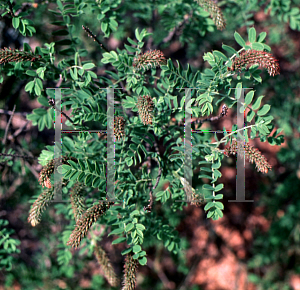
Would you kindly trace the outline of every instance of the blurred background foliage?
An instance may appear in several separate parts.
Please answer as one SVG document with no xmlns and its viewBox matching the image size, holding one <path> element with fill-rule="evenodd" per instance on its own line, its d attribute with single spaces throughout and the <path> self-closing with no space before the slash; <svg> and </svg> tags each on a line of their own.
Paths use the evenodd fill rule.
<svg viewBox="0 0 300 290">
<path fill-rule="evenodd" d="M 78 37 L 78 47 L 88 51 L 87 59 L 93 59 L 98 65 L 97 75 L 105 74 L 100 61 L 102 54 L 97 44 L 87 37 L 81 26 L 88 26 L 102 41 L 108 49 L 123 48 L 127 37 L 134 38 L 135 28 L 144 28 L 153 33 L 147 44 L 147 49 L 161 49 L 167 58 L 178 59 L 185 69 L 189 62 L 193 69 L 202 71 L 206 66 L 202 54 L 216 49 L 221 51 L 222 43 L 238 48 L 232 36 L 236 30 L 245 38 L 248 29 L 254 26 L 258 34 L 263 31 L 267 32 L 266 43 L 272 48 L 272 53 L 279 61 L 281 73 L 273 79 L 263 70 L 263 83 L 255 88 L 257 94 L 266 96 L 264 102 L 270 104 L 277 128 L 282 128 L 286 143 L 279 147 L 255 142 L 255 146 L 264 154 L 274 168 L 266 175 L 258 174 L 253 167 L 246 167 L 246 199 L 253 199 L 254 203 L 233 204 L 226 201 L 235 199 L 235 175 L 228 174 L 236 169 L 234 160 L 230 158 L 222 168 L 225 201 L 224 219 L 214 222 L 206 220 L 203 209 L 190 206 L 176 219 L 169 222 L 177 226 L 180 234 L 182 251 L 176 256 L 169 254 L 160 244 L 156 244 L 150 239 L 146 241 L 148 248 L 148 266 L 139 269 L 137 289 L 225 289 L 300 289 L 300 152 L 300 11 L 300 1 L 271 0 L 267 1 L 246 0 L 236 1 L 231 0 L 215 1 L 221 9 L 226 20 L 226 29 L 218 31 L 208 13 L 200 9 L 193 9 L 199 4 L 191 0 L 164 1 L 119 0 L 115 1 L 102 0 L 86 1 L 75 0 L 63 3 L 87 3 L 78 17 L 70 17 L 76 29 L 74 37 Z M 26 222 L 31 201 L 43 191 L 37 181 L 41 166 L 31 160 L 16 158 L 8 160 L 0 157 L 1 180 L 0 189 L 0 267 L 0 289 L 110 289 L 91 253 L 74 252 L 72 260 L 66 265 L 62 261 L 63 255 L 58 259 L 59 244 L 62 238 L 61 233 L 71 207 L 66 204 L 53 204 L 43 215 L 43 221 L 40 227 L 33 228 Z M 58 41 L 62 38 L 51 34 L 60 27 L 52 23 L 59 19 L 49 9 L 56 10 L 56 1 L 28 1 L 26 19 L 31 19 L 36 30 L 32 37 L 24 36 L 13 28 L 11 17 L 7 14 L 0 18 L 0 47 L 22 48 L 24 42 L 33 47 Z M 13 75 L 5 77 L 0 87 L 0 108 L 11 111 L 16 104 L 16 112 L 30 113 L 39 104 L 24 89 L 25 81 L 18 81 Z M 40 133 L 36 127 L 30 127 L 17 138 L 9 140 L 10 153 L 38 157 L 42 149 L 53 142 L 53 133 L 46 128 Z M 110 10 L 107 16 L 119 23 L 108 39 L 101 30 L 101 21 L 97 21 L 92 13 L 96 3 Z M 231 270 L 232 277 L 219 276 L 217 265 L 224 265 L 223 257 L 229 254 L 223 249 L 230 249 L 235 262 L 228 262 L 227 266 L 235 269 L 235 264 L 242 265 L 243 272 Z M 120 248 L 106 248 L 119 276 L 123 267 Z M 13 125 L 13 133 L 26 122 L 24 115 L 17 113 Z M 10 116 L 1 112 L 1 141 L 4 136 L 6 126 Z M 208 271 L 200 262 L 213 260 L 213 271 Z M 222 225 L 229 233 L 229 240 L 217 229 Z M 240 248 L 230 242 L 230 238 L 241 238 Z M 6 1 L 0 1 L 0 13 L 5 11 Z M 222 129 L 222 124 L 211 124 L 211 128 Z M 172 37 L 166 38 L 174 27 L 178 27 Z M 158 189 L 162 190 L 166 181 L 162 180 Z M 14 4 L 26 5 L 25 1 L 15 1 Z M 56 51 L 67 47 L 56 45 Z M 242 283 L 240 279 L 242 273 L 246 274 Z M 231 277 L 236 283 L 234 287 L 230 283 Z M 1 142 L 0 148 L 3 153 L 5 148 Z M 169 209 L 162 208 L 166 215 Z M 200 248 L 201 240 L 206 244 Z M 64 57 L 57 55 L 57 61 Z M 68 262 L 68 252 L 65 257 Z"/>
</svg>

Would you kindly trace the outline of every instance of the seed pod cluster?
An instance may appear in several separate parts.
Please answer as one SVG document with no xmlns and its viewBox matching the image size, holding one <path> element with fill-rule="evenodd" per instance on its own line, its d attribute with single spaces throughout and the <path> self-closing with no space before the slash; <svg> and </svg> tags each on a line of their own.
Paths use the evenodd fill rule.
<svg viewBox="0 0 300 290">
<path fill-rule="evenodd" d="M 144 125 L 148 124 L 152 124 L 153 116 L 154 103 L 151 97 L 152 96 L 147 95 L 145 96 L 139 96 L 137 104 L 137 106 L 140 118 Z"/>
<path fill-rule="evenodd" d="M 226 26 L 226 22 L 224 18 L 223 14 L 221 10 L 215 2 L 216 1 L 208 0 L 197 0 L 198 4 L 206 11 L 209 12 L 218 30 L 223 30 Z"/>
<path fill-rule="evenodd" d="M 166 60 L 163 54 L 160 50 L 153 50 L 140 55 L 133 59 L 133 66 L 134 67 L 138 70 L 144 69 L 145 71 L 151 68 L 157 67 L 161 65 L 165 65 L 166 64 Z"/>
<path fill-rule="evenodd" d="M 136 274 L 138 262 L 137 260 L 133 259 L 133 257 L 132 253 L 128 253 L 126 256 L 125 260 L 124 271 L 124 275 L 123 286 L 122 290 L 134 290 L 136 286 Z"/>
<path fill-rule="evenodd" d="M 258 170 L 264 173 L 267 173 L 269 169 L 273 168 L 272 167 L 267 161 L 266 159 L 258 149 L 253 147 L 248 143 L 244 144 L 243 141 L 238 141 L 235 139 L 233 139 L 232 144 L 228 147 L 225 149 L 224 154 L 225 156 L 229 157 L 229 154 L 233 154 L 234 156 L 237 152 L 240 156 L 243 156 L 244 152 L 242 151 L 245 151 L 245 158 L 250 161 L 249 162 L 253 163 L 254 162 L 255 163 Z"/>
<path fill-rule="evenodd" d="M 85 237 L 90 227 L 103 215 L 104 215 L 114 202 L 103 202 L 95 205 L 90 208 L 77 220 L 75 228 L 72 232 L 69 239 L 67 243 L 67 245 L 69 245 L 76 248 L 80 245 L 81 240 Z"/>
<path fill-rule="evenodd" d="M 44 166 L 39 175 L 39 184 L 43 186 L 44 187 L 51 188 L 50 176 L 54 173 L 54 169 L 55 161 L 56 160 L 52 159 Z M 64 156 L 62 159 L 62 164 L 67 164 L 67 160 L 72 160 L 76 162 L 78 160 L 76 159 L 77 158 Z"/>
<path fill-rule="evenodd" d="M 114 120 L 114 134 L 116 139 L 119 140 L 125 137 L 125 126 L 126 120 L 121 116 L 116 116 Z"/>
<path fill-rule="evenodd" d="M 17 49 L 6 48 L 6 47 L 0 50 L 0 64 L 12 62 L 28 61 L 33 62 L 38 60 L 42 58 L 41 57 L 40 55 L 35 55 L 29 52 L 16 50 Z"/>
<path fill-rule="evenodd" d="M 246 68 L 247 69 L 253 65 L 257 64 L 258 65 L 263 68 L 267 69 L 270 76 L 274 76 L 278 74 L 279 76 L 280 72 L 280 68 L 278 62 L 278 60 L 273 57 L 272 54 L 263 51 L 251 50 L 242 51 L 239 55 L 239 56 L 234 59 L 232 66 L 228 68 L 228 71 L 238 71 L 240 72 L 242 68 Z"/>
</svg>

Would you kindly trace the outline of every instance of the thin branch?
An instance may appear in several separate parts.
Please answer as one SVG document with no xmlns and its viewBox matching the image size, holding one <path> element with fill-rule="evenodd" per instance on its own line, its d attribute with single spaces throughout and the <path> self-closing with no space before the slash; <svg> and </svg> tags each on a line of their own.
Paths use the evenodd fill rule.
<svg viewBox="0 0 300 290">
<path fill-rule="evenodd" d="M 14 157 L 28 159 L 38 159 L 35 157 L 28 156 L 18 155 L 13 154 L 1 153 L 0 151 L 0 156 Z"/>
<path fill-rule="evenodd" d="M 39 178 L 39 173 L 30 165 L 28 161 L 25 161 L 25 164 L 29 169 L 38 181 Z"/>
<path fill-rule="evenodd" d="M 11 115 L 6 127 L 4 137 L 2 141 L 2 144 L 5 145 L 7 137 L 9 126 L 10 128 L 10 124 L 12 120 L 16 107 L 16 106 L 15 104 Z"/>
<path fill-rule="evenodd" d="M 12 4 L 9 0 L 7 1 L 9 6 L 10 12 L 9 13 L 12 17 L 16 17 L 13 11 L 13 5 Z"/>
<path fill-rule="evenodd" d="M 198 265 L 202 258 L 203 257 L 199 255 L 199 256 L 194 257 L 195 260 L 192 266 L 189 270 L 188 275 L 187 274 L 185 278 L 180 284 L 178 289 L 181 290 L 185 290 L 190 289 L 190 282 L 192 278 L 193 275 L 195 275 Z"/>
<path fill-rule="evenodd" d="M 82 28 L 87 32 L 88 36 L 89 36 L 95 40 L 93 41 L 95 41 L 99 44 L 101 48 L 107 52 L 109 52 L 109 51 L 100 41 L 90 30 L 89 28 L 83 25 L 82 24 Z"/>
<path fill-rule="evenodd" d="M 59 76 L 59 79 L 56 85 L 57 89 L 58 88 L 61 86 L 63 79 L 61 73 Z"/>
<path fill-rule="evenodd" d="M 16 115 L 18 114 L 24 116 L 28 115 L 30 113 L 24 112 L 15 112 L 7 110 L 1 109 L 0 110 L 0 114 L 11 115 L 13 114 Z"/>
<path fill-rule="evenodd" d="M 76 126 L 80 125 L 79 126 L 81 125 L 79 124 L 75 124 L 73 120 L 65 113 L 63 111 L 59 110 L 55 104 L 55 101 L 52 97 L 49 101 L 49 103 L 53 108 L 66 117 L 66 119 L 70 121 L 74 126 L 76 129 Z"/>
<path fill-rule="evenodd" d="M 24 182 L 24 178 L 23 178 L 19 176 L 19 177 L 14 179 L 14 180 L 8 189 L 5 189 L 5 193 L 1 194 L 0 195 L 0 200 L 3 201 L 1 200 L 6 200 L 12 196 L 16 190 L 18 186 L 19 186 Z"/>
<path fill-rule="evenodd" d="M 150 259 L 149 258 L 147 259 L 148 263 L 147 263 L 150 268 L 155 271 L 158 276 L 162 282 L 164 286 L 164 288 L 169 289 L 174 289 L 173 284 L 168 278 L 164 272 L 161 268 L 161 266 L 157 263 L 155 263 Z"/>
<path fill-rule="evenodd" d="M 228 108 L 225 104 L 222 106 L 222 110 L 219 116 L 216 116 L 208 118 L 201 120 L 200 119 L 195 122 L 195 124 L 201 124 L 206 121 L 212 122 L 218 120 L 227 115 Z"/>
<path fill-rule="evenodd" d="M 163 44 L 169 42 L 173 37 L 187 22 L 192 15 L 193 11 L 191 11 L 191 13 L 184 16 L 184 18 L 177 26 L 172 29 L 169 33 L 157 46 L 158 47 L 159 47 Z"/>
<path fill-rule="evenodd" d="M 145 211 L 151 212 L 153 203 L 153 191 L 155 190 L 159 183 L 162 173 L 162 169 L 163 168 L 159 167 L 158 174 L 158 176 L 157 176 L 155 185 L 153 186 L 149 194 L 149 204 L 145 207 L 144 208 Z M 158 165 L 159 163 L 157 159 Z"/>
<path fill-rule="evenodd" d="M 8 138 L 9 140 L 13 140 L 11 139 L 15 138 L 20 135 L 31 121 L 29 119 L 23 126 L 16 131 L 15 131 L 13 135 Z"/>
<path fill-rule="evenodd" d="M 16 17 L 22 12 L 27 11 L 25 10 L 31 7 L 36 8 L 38 7 L 38 3 L 34 3 L 26 2 L 22 3 L 22 7 L 18 9 L 14 14 L 13 11 L 13 7 L 9 0 L 8 1 L 9 7 L 11 11 L 11 12 L 8 13 L 11 14 L 12 17 Z M 48 3 L 48 1 L 46 1 L 44 2 Z"/>
</svg>

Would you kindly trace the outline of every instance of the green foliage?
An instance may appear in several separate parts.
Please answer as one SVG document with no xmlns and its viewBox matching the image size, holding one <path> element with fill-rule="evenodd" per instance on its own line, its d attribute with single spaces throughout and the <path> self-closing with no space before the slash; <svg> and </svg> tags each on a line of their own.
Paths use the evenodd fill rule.
<svg viewBox="0 0 300 290">
<path fill-rule="evenodd" d="M 289 23 L 290 28 L 294 30 L 300 30 L 300 9 L 292 4 L 294 1 L 288 0 L 280 1 L 282 0 L 273 0 L 266 6 L 265 11 L 271 10 L 270 14 L 271 16 L 275 16 L 276 15 L 279 20 L 284 22 Z M 298 3 L 294 3 L 299 5 L 299 0 Z"/>
<path fill-rule="evenodd" d="M 9 13 L 12 17 L 12 24 L 14 28 L 15 29 L 19 31 L 23 36 L 28 36 L 26 35 L 32 36 L 35 32 L 36 34 L 36 30 L 33 25 L 34 25 L 33 21 L 29 19 L 25 18 L 25 17 L 29 15 L 29 11 L 22 11 L 21 13 L 15 14 L 22 6 L 20 4 L 22 3 L 16 5 L 12 5 L 14 1 L 13 0 L 9 0 L 8 3 L 0 3 L 0 9 L 4 9 L 5 12 L 1 13 L 2 17 Z"/>
<path fill-rule="evenodd" d="M 12 268 L 12 264 L 15 262 L 13 254 L 16 253 L 20 253 L 20 249 L 16 248 L 21 244 L 20 240 L 12 238 L 11 235 L 14 234 L 14 230 L 6 228 L 6 226 L 10 223 L 6 220 L 0 219 L 0 269 L 6 268 L 5 269 L 9 272 Z"/>
<path fill-rule="evenodd" d="M 272 218 L 273 222 L 269 229 L 266 233 L 260 233 L 255 242 L 253 250 L 253 258 L 249 260 L 248 267 L 251 271 L 254 269 L 264 269 L 262 277 L 249 273 L 249 279 L 260 286 L 258 289 L 265 289 L 271 287 L 275 289 L 283 289 L 284 285 L 288 285 L 288 276 L 280 278 L 282 272 L 295 268 L 296 273 L 299 273 L 300 269 L 297 261 L 298 257 L 298 250 L 300 241 L 299 214 L 300 205 L 299 200 L 290 200 L 289 192 L 299 189 L 299 179 L 295 176 L 290 176 L 275 191 L 275 198 L 266 196 L 260 203 L 269 207 L 267 214 Z"/>
<path fill-rule="evenodd" d="M 160 138 L 165 134 L 163 128 L 167 126 L 172 112 L 183 111 L 184 97 L 179 101 L 174 88 L 201 86 L 191 104 L 198 104 L 191 109 L 197 115 L 211 115 L 221 100 L 231 99 L 231 90 L 229 86 L 235 73 L 228 72 L 226 64 L 237 54 L 244 49 L 251 49 L 251 46 L 246 46 L 242 37 L 236 31 L 235 36 L 236 41 L 244 48 L 229 57 L 218 51 L 204 54 L 204 58 L 212 68 L 205 70 L 202 74 L 193 73 L 189 66 L 185 71 L 179 63 L 177 69 L 169 59 L 167 64 L 162 66 L 161 76 L 156 83 L 162 94 L 155 102 L 158 113 L 164 113 L 163 117 L 155 118 L 153 124 L 146 129 L 139 119 L 131 117 L 127 128 L 131 128 L 131 132 L 122 143 L 116 143 L 116 177 L 119 182 L 116 188 L 116 196 L 125 202 L 126 208 L 114 206 L 109 212 L 113 215 L 107 223 L 113 227 L 109 235 L 117 234 L 120 239 L 126 237 L 127 244 L 132 247 L 143 244 L 143 230 L 151 231 L 151 227 L 144 227 L 139 219 L 145 220 L 145 214 L 139 210 L 136 204 L 145 204 L 147 197 L 146 183 L 137 181 L 144 179 L 149 180 L 149 176 L 144 173 L 131 169 L 131 166 L 141 164 L 143 159 L 149 157 L 158 158 L 158 162 L 164 167 L 163 175 L 167 176 L 173 170 L 180 170 L 180 164 L 184 157 L 184 148 L 180 138 L 173 144 L 171 158 L 167 158 L 167 155 L 161 156 L 155 152 L 147 151 L 143 143 L 148 144 L 151 148 L 155 140 L 149 130 L 151 128 L 156 136 Z M 69 160 L 69 165 L 63 165 L 61 171 L 65 179 L 80 182 L 89 187 L 97 188 L 100 193 L 105 193 L 105 163 L 98 160 L 105 160 L 105 147 L 98 143 L 93 135 L 80 133 L 79 137 L 64 139 L 63 146 L 69 149 L 65 153 L 71 154 L 78 159 L 78 163 Z M 211 199 L 205 206 L 208 218 L 217 219 L 222 217 L 224 206 L 220 199 L 220 194 L 216 199 L 215 194 L 223 188 L 223 184 L 215 184 L 221 176 L 220 168 L 223 155 L 218 147 L 229 140 L 239 129 L 213 144 L 206 142 L 193 146 L 193 158 L 204 158 L 210 166 L 211 184 L 204 184 L 203 189 Z M 251 138 L 258 137 L 264 141 L 273 128 L 272 117 L 265 114 L 271 109 L 269 105 L 260 106 L 262 97 L 258 97 L 253 103 L 254 91 L 247 93 L 245 104 L 250 110 L 245 128 Z M 145 75 L 133 72 L 131 49 L 127 49 L 103 54 L 102 63 L 111 63 L 116 70 L 115 80 L 125 79 L 128 88 L 136 91 L 146 80 Z M 74 119 L 80 123 L 83 116 L 84 121 L 99 120 L 107 121 L 97 117 L 103 115 L 101 91 L 89 88 L 82 90 L 73 90 L 72 107 L 83 113 Z M 173 180 L 169 189 L 157 193 L 157 199 L 164 203 L 171 199 L 184 198 L 184 191 L 178 187 L 178 181 Z M 134 108 L 138 98 L 134 97 L 127 96 L 122 105 L 127 108 Z M 250 28 L 248 37 L 255 45 L 256 35 L 255 28 Z M 140 34 L 137 29 L 135 33 L 139 44 L 147 34 L 145 29 Z M 175 244 L 169 238 L 163 242 L 172 250 Z M 142 262 L 144 256 L 135 251 L 134 258 Z M 71 73 L 70 80 L 76 86 L 80 86 L 76 78 Z M 82 147 L 84 154 L 76 154 L 76 148 Z M 225 46 L 227 52 L 236 52 L 229 46 Z M 117 99 L 124 95 L 116 91 Z M 164 231 L 164 237 L 167 231 L 161 229 L 158 238 Z M 251 69 L 250 74 L 255 75 L 256 69 Z M 237 89 L 243 87 L 241 81 L 236 87 Z M 134 219 L 129 213 L 136 213 Z M 89 108 L 79 105 L 88 104 Z M 124 142 L 128 143 L 127 151 Z M 71 99 L 65 98 L 69 104 Z M 250 124 L 254 117 L 255 123 Z M 89 64 L 86 68 L 93 68 Z M 169 100 L 173 101 L 174 108 Z M 180 191 L 174 191 L 176 187 Z M 133 222 L 127 222 L 133 218 Z M 128 253 L 129 247 L 124 253 Z M 261 42 L 263 37 L 259 36 Z M 220 95 L 220 99 L 215 98 Z M 221 96 L 220 91 L 224 92 Z M 199 150 L 195 149 L 199 146 Z"/>
</svg>

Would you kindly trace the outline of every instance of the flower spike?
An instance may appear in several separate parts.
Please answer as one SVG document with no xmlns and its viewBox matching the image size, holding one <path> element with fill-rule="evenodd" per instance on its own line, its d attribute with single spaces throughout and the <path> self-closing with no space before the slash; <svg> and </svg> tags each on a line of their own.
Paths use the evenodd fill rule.
<svg viewBox="0 0 300 290">
<path fill-rule="evenodd" d="M 242 67 L 247 69 L 253 65 L 258 64 L 259 66 L 267 69 L 270 76 L 274 76 L 278 74 L 279 76 L 280 72 L 280 68 L 278 62 L 278 60 L 273 57 L 272 54 L 262 51 L 253 50 L 251 49 L 252 50 L 242 51 L 239 55 L 239 57 L 236 57 L 233 62 L 232 66 L 228 68 L 228 71 L 237 71 L 235 70 L 241 71 Z"/>
</svg>

